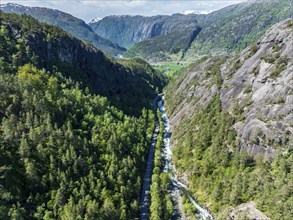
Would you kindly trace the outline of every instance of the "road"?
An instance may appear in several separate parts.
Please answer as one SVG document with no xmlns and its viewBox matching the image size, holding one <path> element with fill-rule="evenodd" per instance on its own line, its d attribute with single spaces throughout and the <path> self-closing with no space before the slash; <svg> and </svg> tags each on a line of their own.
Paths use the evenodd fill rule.
<svg viewBox="0 0 293 220">
<path fill-rule="evenodd" d="M 155 129 L 150 146 L 147 160 L 146 169 L 144 176 L 143 183 L 141 191 L 140 212 L 140 220 L 149 220 L 149 216 L 150 198 L 150 188 L 152 175 L 154 159 L 155 150 L 155 146 L 159 129 L 159 123 L 156 121 Z M 153 102 L 154 111 L 156 114 L 157 105 L 157 101 L 161 96 L 162 95 L 157 95 Z"/>
</svg>

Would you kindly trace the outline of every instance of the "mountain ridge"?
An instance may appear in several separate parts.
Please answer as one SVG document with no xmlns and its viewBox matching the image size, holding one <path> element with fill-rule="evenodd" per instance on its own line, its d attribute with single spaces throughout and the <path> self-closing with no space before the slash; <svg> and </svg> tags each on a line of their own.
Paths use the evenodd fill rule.
<svg viewBox="0 0 293 220">
<path fill-rule="evenodd" d="M 87 41 L 91 43 L 103 51 L 113 56 L 120 54 L 125 52 L 125 48 L 120 47 L 119 45 L 115 44 L 108 40 L 101 37 L 95 33 L 93 31 L 90 26 L 85 23 L 84 21 L 69 14 L 55 9 L 51 9 L 42 7 L 35 7 L 25 6 L 18 4 L 7 3 L 9 4 L 4 4 L 0 5 L 0 9 L 6 12 L 21 14 L 25 13 L 30 15 L 39 20 L 59 27 L 63 29 L 79 39 Z"/>
<path fill-rule="evenodd" d="M 241 50 L 260 39 L 267 29 L 276 23 L 284 19 L 292 17 L 292 6 L 288 0 L 283 0 L 279 1 L 273 0 L 264 0 L 260 1 L 243 2 L 238 4 L 231 5 L 217 11 L 211 12 L 201 23 L 203 29 L 195 40 L 187 53 L 187 58 L 196 52 L 204 54 L 210 51 L 213 51 L 217 53 L 226 53 L 230 51 Z"/>
</svg>

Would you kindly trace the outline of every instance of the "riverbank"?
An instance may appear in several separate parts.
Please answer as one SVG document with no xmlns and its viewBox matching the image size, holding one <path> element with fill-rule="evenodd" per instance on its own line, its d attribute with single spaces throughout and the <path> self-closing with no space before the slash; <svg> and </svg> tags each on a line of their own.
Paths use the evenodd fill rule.
<svg viewBox="0 0 293 220">
<path fill-rule="evenodd" d="M 170 140 L 172 133 L 170 127 L 169 120 L 166 113 L 164 106 L 164 96 L 162 96 L 162 99 L 158 101 L 158 105 L 159 109 L 162 114 L 162 120 L 164 124 L 164 133 L 163 138 L 164 146 L 162 152 L 162 156 L 164 160 L 163 172 L 165 172 L 169 174 L 172 184 L 171 195 L 173 196 L 173 200 L 177 203 L 176 205 L 177 209 L 176 211 L 181 213 L 174 213 L 174 216 L 180 217 L 180 219 L 185 219 L 183 208 L 181 196 L 184 195 L 187 197 L 197 211 L 198 213 L 198 219 L 208 220 L 208 219 L 212 220 L 213 218 L 212 214 L 210 214 L 208 210 L 200 206 L 197 202 L 195 198 L 190 192 L 187 186 L 183 183 L 179 181 L 178 174 L 176 168 L 172 162 L 172 152 L 170 146 Z"/>
</svg>

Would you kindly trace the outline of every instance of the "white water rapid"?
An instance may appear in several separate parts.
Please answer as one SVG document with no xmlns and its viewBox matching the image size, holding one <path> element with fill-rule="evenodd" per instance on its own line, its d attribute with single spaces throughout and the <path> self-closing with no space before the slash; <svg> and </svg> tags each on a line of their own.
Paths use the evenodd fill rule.
<svg viewBox="0 0 293 220">
<path fill-rule="evenodd" d="M 174 191 L 181 191 L 187 196 L 190 201 L 194 206 L 198 212 L 199 214 L 199 218 L 197 219 L 206 220 L 213 220 L 213 218 L 211 214 L 205 209 L 200 206 L 196 201 L 192 194 L 190 194 L 189 189 L 187 186 L 178 180 L 177 171 L 175 167 L 172 162 L 172 152 L 170 146 L 170 142 L 171 132 L 169 124 L 169 120 L 166 114 L 164 106 L 164 96 L 163 96 L 161 101 L 157 102 L 160 110 L 162 114 L 162 118 L 164 125 L 164 131 L 163 140 L 164 144 L 163 151 L 163 156 L 165 160 L 165 163 L 163 168 L 163 172 L 168 172 L 170 176 L 171 181 L 174 187 Z M 179 193 L 174 192 L 175 196 L 180 196 Z"/>
</svg>

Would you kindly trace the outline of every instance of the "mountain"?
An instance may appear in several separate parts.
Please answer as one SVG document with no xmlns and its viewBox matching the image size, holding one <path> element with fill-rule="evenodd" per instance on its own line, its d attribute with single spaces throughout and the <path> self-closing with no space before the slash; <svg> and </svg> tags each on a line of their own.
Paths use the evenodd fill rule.
<svg viewBox="0 0 293 220">
<path fill-rule="evenodd" d="M 201 30 L 199 26 L 191 28 L 177 31 L 178 29 L 174 27 L 174 31 L 165 35 L 161 35 L 153 37 L 147 40 L 142 41 L 135 44 L 128 50 L 122 55 L 129 58 L 134 57 L 141 57 L 151 62 L 153 62 L 179 60 L 184 56 L 184 54 L 191 44 L 194 39 Z"/>
<path fill-rule="evenodd" d="M 15 62 L 21 62 L 24 64 L 25 60 L 31 56 L 36 66 L 40 68 L 44 68 L 51 71 L 60 71 L 66 76 L 78 81 L 82 81 L 84 86 L 88 86 L 91 91 L 94 91 L 100 95 L 108 97 L 112 104 L 122 108 L 126 112 L 132 114 L 139 112 L 144 107 L 150 108 L 152 98 L 154 97 L 156 88 L 162 89 L 164 80 L 163 76 L 159 74 L 148 64 L 140 59 L 132 60 L 119 60 L 117 61 L 106 56 L 99 50 L 90 44 L 82 42 L 58 28 L 40 23 L 29 16 L 19 16 L 2 13 L 1 16 L 7 30 L 9 30 L 9 36 L 15 43 L 14 47 L 17 47 L 17 40 L 19 36 L 23 39 L 23 47 L 26 48 L 24 54 L 15 55 Z M 11 49 L 12 51 L 17 49 Z"/>
<path fill-rule="evenodd" d="M 180 14 L 175 14 L 170 16 L 155 16 L 151 17 L 135 16 L 108 16 L 97 22 L 90 24 L 94 31 L 112 41 L 129 48 L 127 52 L 122 55 L 126 57 L 141 57 L 149 61 L 153 62 L 161 60 L 170 60 L 169 54 L 178 54 L 177 59 L 181 58 L 201 29 L 198 25 L 196 18 L 205 16 L 193 14 L 188 15 Z"/>
<path fill-rule="evenodd" d="M 61 28 L 76 37 L 82 40 L 87 41 L 91 43 L 99 49 L 100 49 L 104 52 L 109 54 L 113 56 L 125 52 L 125 48 L 119 46 L 119 45 L 115 44 L 108 40 L 101 37 L 95 33 L 93 31 L 84 21 L 73 16 L 69 14 L 56 10 L 46 8 L 38 7 L 30 7 L 17 4 L 13 4 L 9 3 L 10 4 L 4 4 L 0 5 L 0 9 L 6 12 L 12 13 L 23 14 L 28 14 L 42 22 L 44 22 Z"/>
<path fill-rule="evenodd" d="M 230 58 L 225 56 L 205 57 L 180 72 L 168 85 L 165 92 L 165 100 L 172 127 L 172 142 L 175 165 L 181 175 L 182 181 L 189 182 L 189 187 L 197 196 L 200 202 L 207 205 L 218 219 L 238 219 L 242 218 L 255 219 L 266 216 L 272 219 L 292 219 L 292 180 L 292 166 L 293 162 L 292 145 L 292 124 L 293 90 L 292 86 L 293 56 L 292 52 L 293 28 L 293 19 L 287 19 L 271 27 L 261 39 L 238 54 Z"/>
<path fill-rule="evenodd" d="M 257 41 L 265 32 L 272 25 L 286 18 L 292 17 L 292 4 L 290 0 L 262 0 L 258 1 L 246 1 L 238 4 L 232 5 L 208 14 L 200 23 L 202 30 L 195 39 L 191 45 L 185 56 L 190 59 L 196 54 L 217 53 L 225 53 L 242 49 Z"/>
<path fill-rule="evenodd" d="M 191 32 L 197 29 L 197 24 L 196 19 L 198 15 L 188 15 L 176 14 L 169 16 L 154 16 L 150 17 L 125 15 L 121 16 L 109 16 L 105 17 L 101 20 L 95 23 L 91 23 L 90 25 L 95 32 L 101 36 L 127 48 L 131 47 L 134 44 L 154 37 L 171 34 L 175 32 Z"/>
<path fill-rule="evenodd" d="M 168 16 L 155 16 L 151 17 L 133 16 L 109 16 L 90 25 L 95 32 L 101 36 L 129 49 L 123 56 L 130 57 L 141 57 L 150 61 L 165 61 L 172 60 L 178 61 L 182 59 L 185 61 L 192 62 L 206 54 L 228 54 L 235 51 L 239 51 L 243 49 L 259 39 L 270 26 L 286 18 L 292 17 L 292 6 L 290 0 L 262 0 L 258 1 L 247 1 L 226 7 L 217 11 L 206 14 L 193 14 L 181 13 Z"/>
<path fill-rule="evenodd" d="M 0 29 L 0 184 L 0 219 L 135 219 L 139 217 L 140 190 L 148 152 L 155 124 L 155 117 L 150 104 L 156 94 L 156 87 L 163 87 L 164 79 L 142 60 L 122 60 L 118 62 L 105 56 L 102 52 L 90 44 L 86 44 L 57 27 L 39 22 L 30 16 L 1 12 Z"/>
</svg>

